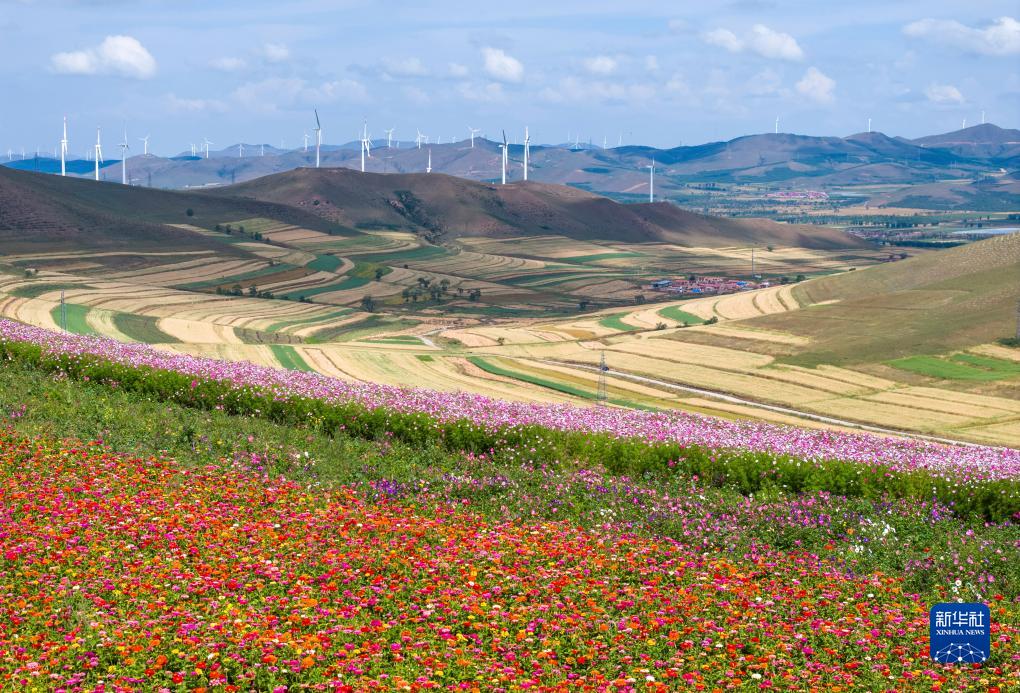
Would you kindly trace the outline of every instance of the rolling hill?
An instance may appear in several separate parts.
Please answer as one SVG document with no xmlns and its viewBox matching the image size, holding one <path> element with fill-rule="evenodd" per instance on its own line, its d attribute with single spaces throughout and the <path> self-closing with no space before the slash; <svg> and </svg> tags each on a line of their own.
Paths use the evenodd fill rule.
<svg viewBox="0 0 1020 693">
<path fill-rule="evenodd" d="M 751 320 L 750 325 L 810 337 L 810 345 L 788 360 L 801 365 L 830 364 L 839 365 L 868 363 L 922 354 L 938 354 L 992 342 L 1014 334 L 1017 304 L 1020 299 L 1020 233 L 1014 233 L 882 266 L 817 279 L 794 287 L 794 297 L 808 308 Z"/>
<path fill-rule="evenodd" d="M 667 203 L 621 205 L 598 195 L 568 187 L 533 182 L 491 185 L 440 174 L 373 174 L 341 169 L 299 169 L 204 193 L 206 197 L 240 197 L 295 206 L 343 225 L 366 230 L 379 229 L 411 231 L 437 243 L 465 236 L 501 238 L 555 234 L 575 239 L 594 239 L 636 243 L 670 243 L 686 246 L 716 247 L 752 244 L 794 246 L 816 249 L 867 247 L 861 240 L 828 228 L 779 224 L 771 221 L 726 219 L 698 215 Z"/>
</svg>

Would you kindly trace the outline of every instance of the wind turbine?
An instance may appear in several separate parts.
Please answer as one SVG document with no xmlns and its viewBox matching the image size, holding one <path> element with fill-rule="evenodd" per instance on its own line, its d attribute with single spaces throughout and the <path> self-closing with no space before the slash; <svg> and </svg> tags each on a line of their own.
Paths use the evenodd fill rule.
<svg viewBox="0 0 1020 693">
<path fill-rule="evenodd" d="M 308 144 L 309 136 L 307 132 L 303 134 L 304 142 L 304 152 L 308 152 Z"/>
<path fill-rule="evenodd" d="M 208 138 L 203 138 L 203 141 L 205 153 L 205 158 L 209 160 L 210 154 L 209 146 L 215 143 L 208 140 Z"/>
<path fill-rule="evenodd" d="M 426 173 L 431 173 L 432 168 L 431 165 L 431 147 L 428 151 L 428 161 L 426 169 Z"/>
<path fill-rule="evenodd" d="M 775 122 L 775 134 L 779 134 L 779 116 L 777 116 Z"/>
<path fill-rule="evenodd" d="M 501 167 L 502 183 L 504 186 L 506 183 L 506 177 L 508 161 L 508 145 L 504 129 L 503 134 L 503 144 L 501 145 L 502 153 L 502 163 Z"/>
<path fill-rule="evenodd" d="M 238 156 L 239 158 L 243 158 L 244 154 L 244 147 L 243 143 L 239 143 L 238 146 Z"/>
<path fill-rule="evenodd" d="M 122 151 L 122 184 L 127 185 L 126 165 L 127 153 L 129 149 L 127 134 L 125 129 L 123 141 L 118 146 Z"/>
<path fill-rule="evenodd" d="M 387 133 L 387 149 L 392 148 L 392 135 L 394 131 L 394 127 L 384 131 Z"/>
<path fill-rule="evenodd" d="M 654 165 L 655 163 L 653 158 L 651 164 L 646 167 L 650 169 L 650 175 L 649 184 L 650 188 L 649 193 L 649 202 L 652 203 L 654 202 L 654 172 L 655 168 Z"/>
<path fill-rule="evenodd" d="M 321 124 L 317 113 L 317 109 L 314 110 L 316 121 L 315 136 L 316 158 L 316 168 L 320 167 L 321 131 Z"/>
<path fill-rule="evenodd" d="M 981 112 L 981 123 L 982 125 L 985 124 L 985 112 L 983 109 Z"/>
<path fill-rule="evenodd" d="M 66 158 L 68 151 L 68 146 L 69 142 L 67 134 L 67 130 L 66 115 L 63 120 L 63 136 L 60 142 L 61 172 L 61 176 L 66 176 Z M 10 149 L 8 153 L 10 159 Z"/>
<path fill-rule="evenodd" d="M 474 138 L 476 134 L 481 130 L 473 128 L 469 126 L 470 140 L 471 144 L 471 148 L 474 148 Z"/>
<path fill-rule="evenodd" d="M 530 137 L 528 127 L 526 126 L 524 142 L 523 174 L 523 178 L 526 182 L 528 178 L 529 156 L 530 152 Z"/>
<path fill-rule="evenodd" d="M 260 148 L 260 156 L 263 156 L 263 158 L 265 154 L 264 149 L 265 145 L 261 143 Z"/>
<path fill-rule="evenodd" d="M 143 142 L 144 149 L 143 156 L 149 156 L 149 144 L 150 136 L 148 133 L 146 136 L 138 139 Z"/>
<path fill-rule="evenodd" d="M 961 129 L 966 129 L 966 125 L 967 119 L 965 118 L 963 118 Z"/>
<path fill-rule="evenodd" d="M 371 146 L 369 137 L 367 131 L 367 120 L 363 127 L 363 131 L 361 139 L 361 172 L 365 173 L 365 163 L 366 155 L 371 158 L 370 148 Z"/>
<path fill-rule="evenodd" d="M 196 146 L 193 142 L 190 145 L 191 152 L 191 156 L 194 157 L 196 156 L 197 148 L 196 150 Z"/>
<path fill-rule="evenodd" d="M 416 129 L 417 133 L 416 140 L 417 147 L 420 151 L 422 142 L 425 137 L 420 130 Z"/>
<path fill-rule="evenodd" d="M 94 148 L 95 156 L 95 180 L 99 182 L 99 165 L 102 160 L 102 155 L 100 133 L 100 128 L 97 127 L 97 140 Z"/>
<path fill-rule="evenodd" d="M 867 120 L 867 133 L 871 134 L 872 130 L 872 119 L 870 116 Z"/>
</svg>

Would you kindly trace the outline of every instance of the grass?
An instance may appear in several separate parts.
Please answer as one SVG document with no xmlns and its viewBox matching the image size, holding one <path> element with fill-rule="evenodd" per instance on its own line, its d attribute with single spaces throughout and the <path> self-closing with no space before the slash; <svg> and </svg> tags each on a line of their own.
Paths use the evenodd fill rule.
<svg viewBox="0 0 1020 693">
<path fill-rule="evenodd" d="M 412 335 L 397 335 L 395 336 L 381 337 L 373 339 L 358 340 L 361 341 L 370 343 L 391 344 L 401 344 L 422 346 L 422 342 L 420 338 Z"/>
<path fill-rule="evenodd" d="M 180 340 L 160 330 L 157 325 L 158 320 L 156 317 L 119 312 L 114 314 L 112 320 L 114 325 L 120 332 L 137 341 L 150 344 L 159 344 L 178 343 Z"/>
<path fill-rule="evenodd" d="M 335 272 L 343 264 L 343 260 L 339 256 L 328 254 L 317 255 L 315 260 L 305 265 L 308 269 L 318 271 Z"/>
<path fill-rule="evenodd" d="M 72 333 L 82 335 L 99 335 L 99 332 L 94 329 L 87 321 L 87 316 L 91 309 L 87 306 L 77 304 L 65 303 L 64 307 L 66 310 L 66 330 Z M 56 305 L 51 311 L 51 315 L 54 321 L 58 326 L 62 326 L 62 310 L 60 305 Z"/>
<path fill-rule="evenodd" d="M 293 346 L 282 344 L 272 344 L 268 346 L 283 368 L 312 372 L 313 370 L 297 352 Z"/>
<path fill-rule="evenodd" d="M 212 279 L 175 285 L 172 287 L 182 290 L 196 290 L 243 283 L 254 284 L 253 280 L 266 278 L 271 280 L 273 275 L 291 271 L 296 266 L 283 263 L 274 265 L 270 265 L 254 270 L 234 275 L 226 275 Z"/>
<path fill-rule="evenodd" d="M 891 366 L 930 377 L 942 379 L 976 381 L 991 381 L 1020 376 L 1020 365 L 1004 360 L 958 353 L 948 358 L 922 355 L 906 357 L 887 362 Z"/>
<path fill-rule="evenodd" d="M 103 441 L 111 449 L 139 456 L 173 457 L 183 467 L 201 467 L 257 454 L 267 461 L 267 475 L 328 486 L 350 485 L 372 495 L 380 482 L 402 490 L 402 501 L 431 509 L 448 502 L 464 503 L 475 513 L 495 521 L 566 522 L 590 528 L 605 527 L 607 507 L 626 532 L 684 540 L 690 538 L 690 518 L 659 513 L 657 503 L 635 502 L 639 497 L 696 498 L 717 517 L 742 517 L 736 527 L 727 522 L 704 534 L 704 549 L 742 554 L 761 544 L 816 553 L 831 552 L 833 541 L 844 541 L 867 525 L 861 518 L 874 518 L 893 530 L 894 541 L 873 541 L 866 552 L 845 554 L 843 568 L 857 572 L 880 571 L 887 575 L 904 575 L 906 592 L 928 592 L 955 580 L 958 567 L 972 561 L 995 578 L 996 589 L 1009 597 L 1020 593 L 1020 562 L 987 559 L 998 547 L 1005 556 L 1015 549 L 1015 527 L 987 525 L 977 519 L 916 517 L 896 511 L 880 500 L 829 498 L 825 501 L 826 524 L 811 528 L 776 522 L 769 513 L 745 513 L 749 499 L 734 489 L 697 485 L 682 475 L 649 475 L 625 480 L 565 458 L 551 477 L 545 465 L 522 464 L 498 457 L 470 457 L 435 446 L 410 445 L 395 439 L 367 440 L 334 430 L 329 434 L 307 424 L 275 423 L 263 417 L 235 415 L 216 409 L 194 409 L 136 392 L 51 375 L 14 360 L 0 370 L 0 420 L 21 434 Z M 755 494 L 755 502 L 791 508 L 801 495 L 773 488 Z M 577 482 L 576 472 L 599 475 L 605 482 L 598 486 Z M 954 560 L 931 561 L 932 552 L 941 552 L 954 545 Z M 958 538 L 969 529 L 975 536 L 962 544 Z"/>
<path fill-rule="evenodd" d="M 358 259 L 367 262 L 373 262 L 390 265 L 403 262 L 430 260 L 448 256 L 452 253 L 448 249 L 438 246 L 420 246 L 420 247 L 408 250 L 400 250 L 392 252 L 386 252 L 359 254 Z"/>
<path fill-rule="evenodd" d="M 689 325 L 695 325 L 705 323 L 704 319 L 700 317 L 682 310 L 679 306 L 668 306 L 656 312 L 659 316 Z"/>
<path fill-rule="evenodd" d="M 415 355 L 417 359 L 423 362 L 430 362 L 434 361 L 434 357 L 430 355 L 426 354 Z"/>
<path fill-rule="evenodd" d="M 610 315 L 599 320 L 598 324 L 607 328 L 622 332 L 626 332 L 639 331 L 641 328 L 623 322 L 622 319 L 628 313 L 620 313 L 616 314 Z"/>
</svg>

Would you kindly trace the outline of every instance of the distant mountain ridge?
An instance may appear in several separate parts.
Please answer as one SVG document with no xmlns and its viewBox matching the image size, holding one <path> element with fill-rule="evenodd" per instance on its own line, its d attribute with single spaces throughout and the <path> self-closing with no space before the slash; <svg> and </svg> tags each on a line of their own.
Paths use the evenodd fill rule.
<svg viewBox="0 0 1020 693">
<path fill-rule="evenodd" d="M 917 184 L 964 177 L 979 177 L 994 171 L 1020 169 L 1020 131 L 983 123 L 957 131 L 913 139 L 888 136 L 880 132 L 858 133 L 844 137 L 818 137 L 785 133 L 748 135 L 728 141 L 663 149 L 634 145 L 604 149 L 596 147 L 531 146 L 531 180 L 568 185 L 621 197 L 647 195 L 647 165 L 654 159 L 657 166 L 657 191 L 664 196 L 690 182 L 750 183 L 786 187 L 811 187 L 879 183 Z M 204 187 L 242 182 L 266 175 L 314 165 L 314 147 L 286 150 L 267 145 L 246 145 L 243 158 L 236 143 L 210 153 L 210 158 L 193 157 L 186 153 L 173 158 L 132 156 L 128 161 L 128 174 L 134 184 L 166 188 Z M 500 149 L 495 142 L 476 137 L 474 148 L 466 141 L 418 146 L 400 141 L 391 149 L 380 139 L 373 142 L 373 156 L 366 161 L 367 171 L 379 173 L 423 173 L 431 156 L 432 171 L 474 180 L 493 181 L 500 177 Z M 322 167 L 360 168 L 360 151 L 357 142 L 322 146 Z M 46 157 L 3 162 L 8 167 L 47 172 L 59 171 L 59 163 Z M 515 181 L 522 178 L 523 145 L 511 143 L 509 179 Z M 68 170 L 86 178 L 92 174 L 93 163 L 75 160 Z M 106 162 L 100 174 L 111 180 L 119 179 L 119 172 L 108 168 L 120 162 Z"/>
</svg>

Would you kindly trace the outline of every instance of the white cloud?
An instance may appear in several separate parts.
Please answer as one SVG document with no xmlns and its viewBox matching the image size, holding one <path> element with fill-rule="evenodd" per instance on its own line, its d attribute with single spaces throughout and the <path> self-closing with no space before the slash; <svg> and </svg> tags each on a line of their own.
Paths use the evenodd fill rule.
<svg viewBox="0 0 1020 693">
<path fill-rule="evenodd" d="M 423 105 L 430 102 L 430 97 L 423 89 L 413 86 L 406 86 L 402 88 L 402 92 L 409 101 L 419 105 Z"/>
<path fill-rule="evenodd" d="M 837 83 L 812 65 L 805 73 L 801 80 L 796 83 L 795 88 L 801 94 L 819 103 L 831 103 L 834 99 L 834 90 Z"/>
<path fill-rule="evenodd" d="M 111 74 L 147 80 L 155 74 L 157 66 L 155 59 L 137 39 L 129 36 L 113 35 L 105 38 L 99 46 L 75 51 L 58 53 L 51 56 L 51 65 L 54 71 L 66 74 L 79 74 L 86 75 Z"/>
<path fill-rule="evenodd" d="M 265 43 L 262 48 L 262 56 L 269 62 L 278 63 L 287 61 L 290 57 L 290 53 L 289 49 L 285 44 L 271 43 Z"/>
<path fill-rule="evenodd" d="M 783 88 L 780 74 L 771 68 L 767 68 L 755 74 L 746 84 L 746 92 L 753 96 L 760 96 L 787 95 L 788 91 Z"/>
<path fill-rule="evenodd" d="M 618 64 L 614 58 L 604 55 L 600 55 L 585 59 L 583 62 L 585 69 L 594 74 L 605 75 L 611 74 L 616 71 Z"/>
<path fill-rule="evenodd" d="M 209 99 L 192 99 L 179 97 L 172 93 L 165 96 L 167 107 L 171 112 L 178 113 L 221 112 L 226 110 L 225 104 L 221 101 Z"/>
<path fill-rule="evenodd" d="M 489 47 L 484 47 L 482 51 L 484 59 L 484 68 L 487 73 L 494 78 L 506 82 L 520 82 L 523 78 L 524 68 L 521 62 L 501 49 Z"/>
<path fill-rule="evenodd" d="M 925 89 L 924 93 L 928 100 L 933 103 L 942 105 L 951 104 L 962 104 L 965 100 L 958 88 L 952 85 L 947 85 L 931 84 Z"/>
<path fill-rule="evenodd" d="M 383 58 L 382 65 L 386 73 L 393 76 L 406 77 L 424 76 L 429 73 L 419 57 L 409 57 L 407 58 Z"/>
<path fill-rule="evenodd" d="M 368 95 L 364 86 L 355 80 L 345 79 L 313 84 L 299 78 L 269 78 L 264 80 L 242 84 L 231 93 L 231 98 L 240 105 L 253 111 L 270 112 L 312 106 L 319 103 L 327 103 L 341 100 L 356 102 L 368 101 Z"/>
<path fill-rule="evenodd" d="M 743 50 L 744 46 L 743 42 L 730 30 L 720 28 L 712 31 L 706 32 L 703 36 L 704 41 L 712 45 L 718 46 L 735 53 Z"/>
<path fill-rule="evenodd" d="M 573 77 L 563 78 L 555 87 L 548 87 L 539 92 L 542 99 L 555 103 L 600 102 L 624 103 L 629 105 L 639 101 L 646 101 L 657 97 L 659 91 L 655 85 L 645 83 L 617 82 L 598 80 L 584 80 Z"/>
<path fill-rule="evenodd" d="M 660 66 L 657 57 L 654 55 L 646 55 L 644 61 L 644 65 L 646 70 L 650 72 L 654 72 L 659 70 Z"/>
<path fill-rule="evenodd" d="M 766 58 L 796 61 L 801 60 L 804 56 L 803 51 L 794 37 L 789 34 L 775 30 L 761 24 L 757 24 L 742 38 L 729 29 L 720 28 L 710 31 L 701 36 L 706 43 L 721 47 L 731 52 L 736 53 L 747 51 Z"/>
<path fill-rule="evenodd" d="M 467 67 L 458 63 L 452 62 L 448 64 L 449 75 L 456 77 L 463 77 L 468 75 L 469 71 Z"/>
<path fill-rule="evenodd" d="M 245 68 L 247 64 L 245 60 L 237 57 L 222 57 L 210 61 L 209 65 L 214 69 L 226 72 L 231 72 L 241 70 Z"/>
<path fill-rule="evenodd" d="M 1020 21 L 1011 17 L 1001 17 L 982 29 L 972 28 L 954 20 L 942 20 L 927 18 L 906 25 L 902 31 L 909 37 L 928 39 L 940 44 L 954 47 L 970 52 L 995 56 L 1020 55 Z"/>
<path fill-rule="evenodd" d="M 683 95 L 690 94 L 691 91 L 689 86 L 680 73 L 674 73 L 667 82 L 665 86 L 666 90 L 675 94 L 681 94 Z"/>
<path fill-rule="evenodd" d="M 490 82 L 485 84 L 463 83 L 458 86 L 458 90 L 463 98 L 473 101 L 486 102 L 498 102 L 505 101 L 507 97 L 502 84 L 495 82 Z"/>
</svg>

